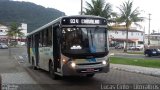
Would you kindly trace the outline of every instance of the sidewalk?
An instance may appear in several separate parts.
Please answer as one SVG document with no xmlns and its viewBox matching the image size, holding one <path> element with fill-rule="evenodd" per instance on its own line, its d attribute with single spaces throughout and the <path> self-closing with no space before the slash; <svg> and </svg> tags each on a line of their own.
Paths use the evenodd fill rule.
<svg viewBox="0 0 160 90">
<path fill-rule="evenodd" d="M 19 65 L 17 60 L 12 57 L 6 56 L 9 54 L 4 53 L 0 55 L 1 59 L 0 57 L 0 84 L 36 84 L 36 80 L 35 82 L 30 75 L 26 71 L 23 67 Z"/>
<path fill-rule="evenodd" d="M 145 67 L 137 66 L 129 65 L 115 64 L 111 64 L 110 68 L 111 67 L 113 69 L 121 70 L 126 71 L 137 73 L 146 74 L 144 75 L 149 75 L 153 76 L 160 77 L 160 69 L 158 68 L 153 68 Z"/>
<path fill-rule="evenodd" d="M 121 55 L 130 55 L 135 56 L 133 55 L 140 56 L 146 56 L 143 54 L 132 54 L 121 52 L 110 52 L 109 54 L 110 56 Z"/>
<path fill-rule="evenodd" d="M 2 83 L 1 74 L 0 76 L 0 90 L 1 90 L 1 89 L 2 85 L 1 87 Z"/>
</svg>

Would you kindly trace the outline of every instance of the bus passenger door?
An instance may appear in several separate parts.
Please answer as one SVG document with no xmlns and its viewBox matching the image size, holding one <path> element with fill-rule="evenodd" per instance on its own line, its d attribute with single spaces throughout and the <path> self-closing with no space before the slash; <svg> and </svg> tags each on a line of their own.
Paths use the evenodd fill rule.
<svg viewBox="0 0 160 90">
<path fill-rule="evenodd" d="M 31 63 L 31 57 L 30 59 L 31 54 L 30 56 L 31 52 L 30 54 L 31 42 L 31 38 L 28 37 L 27 40 L 27 48 L 28 58 L 28 62 Z"/>
<path fill-rule="evenodd" d="M 35 52 L 36 62 L 36 66 L 38 66 L 39 60 L 39 34 L 36 34 L 35 37 Z"/>
<path fill-rule="evenodd" d="M 54 68 L 56 72 L 58 67 L 60 69 L 61 68 L 60 55 L 60 44 L 59 39 L 60 41 L 59 35 L 58 37 L 59 26 L 55 26 L 54 28 L 53 26 L 53 52 L 54 64 Z"/>
</svg>

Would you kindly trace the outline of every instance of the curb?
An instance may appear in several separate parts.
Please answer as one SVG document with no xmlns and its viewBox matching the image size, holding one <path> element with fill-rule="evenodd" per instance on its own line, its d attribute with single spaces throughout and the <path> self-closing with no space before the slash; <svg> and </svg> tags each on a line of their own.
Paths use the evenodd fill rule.
<svg viewBox="0 0 160 90">
<path fill-rule="evenodd" d="M 0 90 L 2 89 L 2 79 L 0 74 Z"/>
<path fill-rule="evenodd" d="M 158 77 L 160 77 L 160 75 L 156 75 L 151 73 L 151 74 L 144 73 L 139 71 L 127 70 L 119 68 L 111 68 L 113 69 L 121 71 L 125 71 L 133 73 L 141 74 L 153 76 Z"/>
<path fill-rule="evenodd" d="M 122 53 L 114 53 L 114 55 L 134 55 L 132 56 L 136 55 L 141 56 L 145 56 L 142 54 L 134 54 Z"/>
<path fill-rule="evenodd" d="M 111 67 L 111 69 L 115 69 L 116 70 L 129 72 L 134 73 L 146 75 L 157 77 L 160 77 L 160 74 L 156 74 L 148 72 L 146 73 L 147 72 L 143 72 L 136 70 L 131 70 L 117 67 Z"/>
</svg>

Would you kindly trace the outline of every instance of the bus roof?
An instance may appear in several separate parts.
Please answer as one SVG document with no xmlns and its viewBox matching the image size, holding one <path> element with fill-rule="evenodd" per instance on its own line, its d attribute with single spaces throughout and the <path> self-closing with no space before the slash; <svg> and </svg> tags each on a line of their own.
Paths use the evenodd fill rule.
<svg viewBox="0 0 160 90">
<path fill-rule="evenodd" d="M 106 19 L 106 18 L 98 16 L 90 15 L 76 15 L 72 16 L 63 16 L 56 19 L 38 28 L 29 33 L 27 36 L 29 36 L 42 30 L 49 26 L 50 26 L 59 22 L 64 18 L 72 18 L 76 17 L 76 18 L 80 17 L 85 18 L 97 18 Z"/>
<path fill-rule="evenodd" d="M 67 18 L 72 17 L 80 17 L 93 18 L 101 18 L 106 19 L 106 18 L 98 16 L 90 15 L 74 15 L 72 16 L 62 16 L 65 17 L 69 17 Z"/>
</svg>

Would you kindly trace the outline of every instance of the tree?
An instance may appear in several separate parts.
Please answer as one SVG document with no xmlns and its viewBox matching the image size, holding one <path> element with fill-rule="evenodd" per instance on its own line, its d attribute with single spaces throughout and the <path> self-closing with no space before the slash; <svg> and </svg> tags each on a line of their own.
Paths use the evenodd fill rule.
<svg viewBox="0 0 160 90">
<path fill-rule="evenodd" d="M 15 34 L 15 30 L 17 27 L 15 23 L 12 23 L 7 32 L 7 36 L 11 38 L 13 38 Z"/>
<path fill-rule="evenodd" d="M 93 15 L 100 16 L 104 17 L 109 20 L 110 18 L 111 20 L 111 17 L 116 15 L 116 13 L 112 12 L 112 7 L 110 3 L 105 3 L 105 1 L 103 0 L 91 0 L 91 3 L 86 2 L 87 6 L 87 8 L 85 8 L 85 12 L 83 13 L 86 15 Z"/>
<path fill-rule="evenodd" d="M 19 29 L 19 25 L 16 23 L 12 23 L 10 26 L 8 31 L 7 32 L 7 36 L 12 39 L 14 38 L 16 41 L 17 37 L 21 37 L 25 35 L 24 34 L 22 31 L 21 33 L 22 29 Z"/>
<path fill-rule="evenodd" d="M 126 44 L 125 47 L 124 52 L 127 52 L 128 42 L 128 31 L 132 23 L 134 23 L 136 25 L 140 26 L 137 22 L 143 21 L 145 19 L 143 17 L 139 17 L 140 13 L 139 9 L 138 11 L 139 8 L 137 8 L 133 10 L 133 2 L 127 1 L 128 2 L 124 2 L 121 6 L 120 4 L 120 7 L 118 7 L 120 11 L 120 14 L 118 18 L 117 17 L 117 22 L 124 23 L 125 23 L 126 29 L 126 42 L 125 40 Z"/>
</svg>

